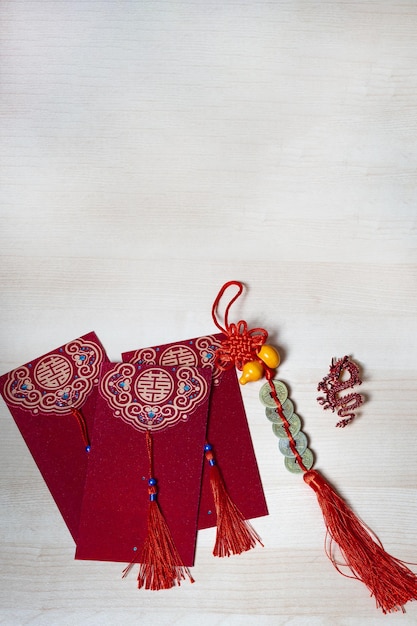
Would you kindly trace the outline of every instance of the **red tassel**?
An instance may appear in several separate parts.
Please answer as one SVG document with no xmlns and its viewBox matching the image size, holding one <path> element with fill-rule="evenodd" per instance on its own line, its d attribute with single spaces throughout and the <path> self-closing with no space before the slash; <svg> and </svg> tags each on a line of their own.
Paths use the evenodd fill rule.
<svg viewBox="0 0 417 626">
<path fill-rule="evenodd" d="M 363 581 L 375 598 L 377 606 L 385 613 L 404 609 L 403 605 L 410 600 L 417 599 L 417 576 L 407 568 L 404 562 L 386 553 L 381 543 L 371 530 L 358 518 L 317 471 L 308 469 L 304 464 L 295 442 L 272 380 L 273 370 L 266 368 L 265 374 L 271 390 L 270 395 L 274 400 L 288 438 L 291 451 L 304 475 L 304 480 L 316 493 L 319 504 L 322 510 L 327 531 L 326 542 L 326 552 L 336 569 L 342 574 Z M 215 325 L 229 337 L 223 344 L 224 349 L 217 366 L 223 369 L 235 365 L 239 366 L 257 356 L 256 344 L 251 342 L 253 332 L 257 336 L 266 333 L 263 329 L 255 329 L 248 333 L 246 322 L 240 322 L 236 325 L 228 325 L 228 314 L 231 306 L 243 292 L 243 284 L 237 281 L 229 281 L 221 289 L 212 307 L 212 315 Z M 238 287 L 238 291 L 227 305 L 224 316 L 225 329 L 217 322 L 217 310 L 220 300 L 227 289 L 232 286 Z M 344 562 L 339 562 L 334 554 L 337 547 Z M 347 566 L 353 576 L 346 574 L 340 569 Z M 334 395 L 328 398 L 331 407 L 336 400 Z M 362 397 L 358 395 L 356 407 L 362 402 Z M 220 493 L 215 496 L 216 502 L 222 498 Z M 234 331 L 243 328 L 244 332 Z M 342 360 L 342 364 L 346 366 L 346 361 Z M 338 422 L 339 426 L 347 423 Z"/>
<path fill-rule="evenodd" d="M 255 547 L 258 542 L 262 547 L 263 545 L 260 538 L 250 523 L 244 517 L 240 510 L 231 499 L 226 489 L 223 479 L 214 459 L 212 452 L 212 446 L 206 443 L 205 450 L 205 455 L 210 465 L 210 481 L 213 494 L 217 518 L 217 527 L 216 540 L 213 552 L 213 556 L 225 557 L 234 554 L 240 554 Z"/>
<path fill-rule="evenodd" d="M 176 585 L 180 586 L 181 582 L 188 577 L 191 583 L 195 582 L 191 575 L 189 568 L 185 566 L 176 547 L 169 528 L 157 501 L 157 480 L 153 478 L 152 445 L 152 439 L 150 431 L 146 432 L 151 477 L 148 482 L 149 486 L 149 504 L 147 526 L 147 536 L 139 559 L 134 560 L 123 570 L 123 577 L 126 577 L 136 560 L 139 560 L 140 566 L 138 577 L 138 587 L 153 590 L 169 589 Z"/>
<path fill-rule="evenodd" d="M 326 552 L 336 569 L 346 576 L 340 567 L 348 567 L 352 573 L 352 577 L 362 581 L 368 588 L 375 598 L 377 607 L 382 609 L 383 613 L 401 610 L 404 612 L 404 603 L 417 598 L 417 577 L 403 562 L 387 553 L 378 539 L 366 525 L 360 520 L 356 516 L 343 500 L 315 469 L 304 473 L 304 480 L 316 493 L 319 504 L 322 510 L 327 531 Z M 344 562 L 338 562 L 334 554 L 337 545 Z"/>
<path fill-rule="evenodd" d="M 189 569 L 184 565 L 173 540 L 169 528 L 156 500 L 150 501 L 148 516 L 148 534 L 144 544 L 140 560 L 140 566 L 138 578 L 138 588 L 142 588 L 154 590 L 167 589 L 176 585 L 180 585 L 182 580 L 189 578 L 191 583 L 194 582 Z"/>
</svg>

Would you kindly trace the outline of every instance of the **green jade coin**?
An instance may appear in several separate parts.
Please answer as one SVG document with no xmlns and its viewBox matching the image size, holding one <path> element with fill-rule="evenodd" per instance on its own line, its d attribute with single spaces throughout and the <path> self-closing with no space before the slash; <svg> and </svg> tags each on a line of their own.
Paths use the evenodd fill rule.
<svg viewBox="0 0 417 626">
<path fill-rule="evenodd" d="M 307 448 L 307 438 L 305 434 L 300 431 L 294 439 L 296 448 L 299 454 L 302 456 Z M 287 457 L 295 457 L 295 455 L 291 449 L 290 442 L 288 438 L 280 438 L 278 443 L 279 449 L 282 454 Z"/>
<path fill-rule="evenodd" d="M 266 416 L 271 422 L 280 424 L 282 421 L 276 406 L 274 407 L 266 407 L 265 412 Z M 288 398 L 282 405 L 283 413 L 288 420 L 294 412 L 294 406 L 292 401 Z"/>
<path fill-rule="evenodd" d="M 301 426 L 301 420 L 297 414 L 293 413 L 288 419 L 291 434 L 294 438 L 300 432 Z M 280 423 L 272 423 L 272 430 L 274 435 L 280 438 L 287 438 L 287 433 L 281 420 L 280 419 Z"/>
<path fill-rule="evenodd" d="M 294 457 L 285 457 L 284 462 L 286 469 L 290 472 L 296 474 L 303 473 L 303 471 L 299 465 L 297 459 Z M 314 463 L 314 459 L 312 451 L 308 447 L 304 452 L 302 456 L 302 461 L 307 470 L 311 469 Z"/>
<path fill-rule="evenodd" d="M 269 383 L 265 383 L 260 390 L 259 395 L 260 400 L 264 406 L 269 407 L 276 407 L 275 401 L 271 394 L 271 389 Z M 272 380 L 273 384 L 275 388 L 278 399 L 281 405 L 287 400 L 288 396 L 288 389 L 283 382 L 276 380 Z"/>
</svg>

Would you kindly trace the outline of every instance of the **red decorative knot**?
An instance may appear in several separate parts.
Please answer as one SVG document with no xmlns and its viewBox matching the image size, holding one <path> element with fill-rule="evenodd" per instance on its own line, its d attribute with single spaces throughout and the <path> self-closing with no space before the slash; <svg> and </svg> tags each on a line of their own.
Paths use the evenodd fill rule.
<svg viewBox="0 0 417 626">
<path fill-rule="evenodd" d="M 229 369 L 233 367 L 242 370 L 245 364 L 252 361 L 261 361 L 257 355 L 268 336 L 267 330 L 260 328 L 248 329 L 246 321 L 240 321 L 236 324 L 228 322 L 228 315 L 231 306 L 243 292 L 243 284 L 237 281 L 228 281 L 221 289 L 214 302 L 212 309 L 212 317 L 215 324 L 227 337 L 222 343 L 221 347 L 216 351 L 215 360 L 217 367 L 222 370 Z M 224 314 L 224 328 L 219 322 L 217 316 L 217 311 L 220 301 L 226 290 L 233 286 L 237 287 L 238 291 L 233 298 L 229 301 Z"/>
<path fill-rule="evenodd" d="M 272 347 L 265 343 L 268 336 L 267 330 L 260 328 L 248 329 L 247 323 L 242 320 L 235 324 L 229 324 L 228 317 L 230 307 L 243 292 L 243 284 L 237 281 L 228 281 L 221 289 L 214 302 L 212 309 L 212 317 L 215 325 L 227 336 L 215 354 L 215 364 L 219 370 L 223 371 L 234 367 L 242 371 L 242 375 L 238 381 L 243 385 L 249 382 L 259 380 L 265 376 L 269 381 L 273 378 L 274 370 L 278 367 L 280 360 L 279 353 Z M 224 327 L 218 322 L 217 311 L 220 301 L 226 290 L 231 287 L 237 287 L 238 291 L 227 304 L 224 315 Z"/>
<path fill-rule="evenodd" d="M 266 340 L 268 335 L 267 331 L 261 328 L 248 329 L 246 321 L 240 321 L 236 324 L 232 323 L 225 330 L 225 334 L 227 335 L 227 339 L 223 341 L 221 347 L 216 351 L 215 360 L 217 367 L 222 370 L 229 369 L 234 366 L 241 371 L 245 364 L 249 362 L 259 360 L 257 355 Z"/>
<path fill-rule="evenodd" d="M 338 427 L 344 427 L 350 423 L 355 417 L 354 410 L 360 406 L 363 402 L 363 397 L 357 393 L 350 393 L 343 395 L 338 395 L 345 390 L 352 388 L 356 385 L 361 385 L 362 381 L 360 377 L 359 367 L 346 355 L 341 359 L 332 359 L 329 372 L 318 385 L 317 389 L 324 392 L 326 396 L 319 396 L 317 400 L 325 410 L 331 408 L 333 413 L 337 408 L 337 413 L 342 419 L 335 425 Z M 343 380 L 344 373 L 349 372 L 349 379 Z"/>
</svg>

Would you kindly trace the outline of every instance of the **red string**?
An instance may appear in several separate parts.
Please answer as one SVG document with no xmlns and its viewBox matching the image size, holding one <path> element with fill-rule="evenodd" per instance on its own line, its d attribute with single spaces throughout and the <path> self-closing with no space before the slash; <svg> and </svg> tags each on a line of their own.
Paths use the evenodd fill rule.
<svg viewBox="0 0 417 626">
<path fill-rule="evenodd" d="M 86 451 L 89 452 L 91 446 L 89 438 L 88 433 L 87 425 L 84 417 L 80 410 L 74 407 L 71 407 L 71 414 L 75 417 L 80 428 L 81 433 L 84 443 L 86 447 Z"/>
<path fill-rule="evenodd" d="M 285 416 L 274 385 L 272 380 L 273 370 L 269 369 L 257 355 L 269 335 L 264 328 L 256 328 L 249 330 L 246 321 L 241 321 L 236 324 L 229 324 L 228 317 L 230 307 L 243 292 L 243 284 L 237 281 L 229 281 L 221 288 L 214 302 L 212 309 L 213 320 L 217 327 L 227 335 L 227 339 L 223 341 L 215 356 L 217 368 L 224 370 L 234 366 L 241 370 L 245 364 L 251 361 L 260 361 L 265 369 L 265 374 L 271 390 L 271 396 L 275 403 L 289 441 L 290 448 L 303 472 L 307 470 L 297 449 L 295 441 L 290 429 L 289 423 Z M 232 286 L 238 287 L 238 291 L 229 302 L 226 308 L 224 316 L 225 329 L 217 320 L 217 310 L 221 300 L 227 290 Z"/>
<path fill-rule="evenodd" d="M 212 309 L 212 317 L 215 324 L 228 338 L 222 342 L 221 347 L 216 351 L 215 358 L 216 366 L 221 370 L 226 370 L 235 367 L 241 371 L 245 364 L 252 361 L 260 361 L 265 369 L 266 365 L 256 356 L 269 335 L 264 328 L 258 328 L 248 329 L 247 323 L 241 320 L 236 324 L 229 324 L 228 318 L 230 308 L 242 293 L 244 288 L 243 284 L 237 281 L 229 281 L 223 285 L 214 302 Z M 217 319 L 217 310 L 224 293 L 232 286 L 238 287 L 238 291 L 227 304 L 224 315 L 224 328 Z"/>
<path fill-rule="evenodd" d="M 212 309 L 212 317 L 215 324 L 221 331 L 227 334 L 228 324 L 228 315 L 230 308 L 234 302 L 238 299 L 243 292 L 244 287 L 242 283 L 238 281 L 227 281 L 220 290 L 213 304 Z M 226 308 L 224 316 L 224 321 L 226 328 L 223 328 L 218 321 L 217 316 L 217 311 L 220 301 L 224 294 L 227 289 L 232 286 L 238 287 L 238 291 L 236 295 L 231 299 Z"/>
<path fill-rule="evenodd" d="M 149 463 L 149 476 L 153 478 L 153 441 L 152 437 L 151 432 L 152 431 L 148 430 L 146 432 L 146 443 L 148 455 Z"/>
<path fill-rule="evenodd" d="M 269 371 L 266 372 L 266 377 L 271 390 L 270 394 L 274 401 L 277 407 L 277 411 L 282 421 L 289 443 L 292 452 L 296 458 L 298 464 L 303 472 L 309 471 L 304 464 L 301 456 L 297 449 L 295 440 L 291 431 L 289 422 L 284 414 L 280 400 L 278 398 L 275 387 L 273 383 L 271 375 Z"/>
</svg>

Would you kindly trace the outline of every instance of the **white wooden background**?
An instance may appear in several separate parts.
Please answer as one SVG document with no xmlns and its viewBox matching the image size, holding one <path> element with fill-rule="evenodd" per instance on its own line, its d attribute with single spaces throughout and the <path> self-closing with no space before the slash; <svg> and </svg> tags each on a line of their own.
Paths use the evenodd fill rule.
<svg viewBox="0 0 417 626">
<path fill-rule="evenodd" d="M 417 563 L 417 423 L 416 208 L 417 2 L 385 0 L 276 0 L 2 0 L 2 43 L 1 374 L 94 328 L 114 360 L 122 351 L 213 332 L 210 308 L 219 287 L 230 278 L 244 281 L 250 289 L 232 311 L 232 317 L 266 327 L 284 357 L 278 375 L 288 382 L 319 467 L 396 556 Z M 3 402 L 1 406 L 0 478 L 1 484 L 1 625 L 186 625 L 215 626 L 416 624 L 417 603 L 407 604 L 407 614 L 381 615 L 363 584 L 339 576 L 323 553 L 324 527 L 314 494 L 299 477 L 286 472 L 258 398 L 259 382 L 242 389 L 271 515 L 253 522 L 266 547 L 222 562 L 211 556 L 214 530 L 199 533 L 194 585 L 159 593 L 136 590 L 135 576 L 120 580 L 120 564 L 73 561 L 74 545 Z M 346 430 L 334 429 L 334 416 L 316 404 L 316 383 L 326 374 L 332 356 L 352 355 L 364 366 L 366 402 L 358 419 Z"/>
</svg>

